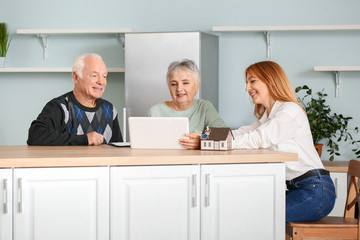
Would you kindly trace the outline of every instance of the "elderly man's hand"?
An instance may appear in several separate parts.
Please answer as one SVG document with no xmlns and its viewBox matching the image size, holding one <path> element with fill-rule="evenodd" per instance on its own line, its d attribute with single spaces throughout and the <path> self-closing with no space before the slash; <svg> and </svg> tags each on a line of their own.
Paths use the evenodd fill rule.
<svg viewBox="0 0 360 240">
<path fill-rule="evenodd" d="M 200 138 L 201 134 L 199 133 L 188 133 L 190 134 L 185 134 L 186 137 L 188 137 L 188 139 L 180 139 L 180 143 L 184 148 L 191 149 L 200 149 Z"/>
<path fill-rule="evenodd" d="M 90 145 L 95 146 L 100 145 L 102 144 L 104 140 L 103 135 L 100 134 L 94 131 L 87 134 L 88 141 L 88 145 Z"/>
</svg>

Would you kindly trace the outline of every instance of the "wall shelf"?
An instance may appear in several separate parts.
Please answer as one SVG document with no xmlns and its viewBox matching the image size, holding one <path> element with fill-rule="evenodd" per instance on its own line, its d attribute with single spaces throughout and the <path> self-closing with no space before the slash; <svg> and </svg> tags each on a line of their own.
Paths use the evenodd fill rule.
<svg viewBox="0 0 360 240">
<path fill-rule="evenodd" d="M 306 25 L 302 26 L 215 26 L 211 29 L 214 31 L 223 32 L 253 32 L 274 31 L 312 31 L 333 30 L 360 30 L 360 25 L 307 25 L 309 26 Z"/>
<path fill-rule="evenodd" d="M 106 28 L 102 29 L 18 29 L 16 34 L 40 35 L 38 34 L 53 35 L 59 34 L 57 35 L 76 34 L 116 34 L 123 33 L 132 32 L 132 29 L 128 28 Z"/>
<path fill-rule="evenodd" d="M 301 26 L 214 26 L 211 31 L 220 32 L 262 32 L 266 35 L 267 49 L 267 58 L 271 58 L 271 46 L 270 42 L 271 32 L 282 31 L 329 31 L 352 30 L 360 30 L 360 25 L 306 25 Z"/>
<path fill-rule="evenodd" d="M 132 29 L 128 28 L 102 28 L 98 29 L 17 29 L 17 34 L 34 35 L 42 39 L 44 51 L 44 59 L 48 59 L 48 36 L 51 35 L 63 35 L 84 34 L 113 34 L 117 36 L 119 38 L 123 45 L 124 45 L 124 34 L 128 32 L 132 32 Z"/>
<path fill-rule="evenodd" d="M 70 73 L 72 72 L 72 68 L 34 68 L 28 67 L 30 68 L 0 68 L 0 73 Z M 125 72 L 125 68 L 107 68 L 108 72 L 111 73 L 121 73 Z"/>
<path fill-rule="evenodd" d="M 327 71 L 334 72 L 336 85 L 336 97 L 337 99 L 340 95 L 340 72 L 347 71 L 360 71 L 360 66 L 315 66 L 314 69 L 314 71 Z"/>
<path fill-rule="evenodd" d="M 360 66 L 315 66 L 314 69 L 314 71 L 334 71 L 332 72 L 339 71 L 360 71 Z"/>
</svg>

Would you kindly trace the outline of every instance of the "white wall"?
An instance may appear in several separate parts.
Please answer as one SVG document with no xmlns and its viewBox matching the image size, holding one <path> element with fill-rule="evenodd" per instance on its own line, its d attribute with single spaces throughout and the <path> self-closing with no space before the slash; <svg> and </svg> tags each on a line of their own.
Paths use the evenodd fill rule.
<svg viewBox="0 0 360 240">
<path fill-rule="evenodd" d="M 0 11 L 0 22 L 7 22 L 14 34 L 16 29 L 53 28 L 132 28 L 138 31 L 184 31 L 199 30 L 211 33 L 212 26 L 222 26 L 239 25 L 243 26 L 264 25 L 325 25 L 360 24 L 360 0 L 306 0 L 302 1 L 282 0 L 271 1 L 267 0 L 228 0 L 216 1 L 212 0 L 184 1 L 155 0 L 151 1 L 129 0 L 105 0 L 101 1 L 87 0 L 72 1 L 68 0 L 57 1 L 35 0 L 2 0 Z M 273 33 L 271 37 L 272 51 L 272 60 L 283 66 L 294 87 L 307 84 L 316 91 L 323 89 L 328 93 L 329 104 L 334 111 L 353 117 L 352 126 L 360 126 L 360 114 L 357 107 L 360 97 L 358 93 L 360 86 L 360 72 L 349 72 L 341 73 L 341 97 L 336 100 L 334 78 L 331 72 L 313 72 L 314 65 L 360 65 L 360 31 L 326 31 L 322 32 L 285 32 Z M 32 73 L 0 73 L 0 82 L 2 110 L 0 116 L 0 145 L 21 145 L 26 144 L 28 126 L 38 114 L 47 101 L 54 97 L 71 90 L 73 86 L 70 74 L 60 73 L 54 74 Z M 245 90 L 244 71 L 247 66 L 257 61 L 266 60 L 266 48 L 265 35 L 261 33 L 214 33 L 220 36 L 220 83 L 219 92 L 220 114 L 231 128 L 254 122 L 253 107 Z M 102 55 L 108 67 L 124 67 L 124 62 L 122 49 L 119 40 L 112 36 L 49 36 L 49 60 L 43 60 L 42 56 L 43 52 L 41 40 L 33 36 L 15 35 L 10 48 L 6 62 L 6 67 L 70 67 L 75 57 L 83 52 L 96 52 Z M 114 103 L 119 112 L 124 104 L 123 87 L 124 73 L 109 74 L 108 88 L 104 97 Z M 344 153 L 339 159 L 347 160 L 353 156 L 346 153 L 349 149 L 344 148 Z"/>
</svg>

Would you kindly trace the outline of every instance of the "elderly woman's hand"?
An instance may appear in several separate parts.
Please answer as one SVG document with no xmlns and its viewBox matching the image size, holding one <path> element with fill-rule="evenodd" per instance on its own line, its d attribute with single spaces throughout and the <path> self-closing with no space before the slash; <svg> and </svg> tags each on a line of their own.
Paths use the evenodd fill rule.
<svg viewBox="0 0 360 240">
<path fill-rule="evenodd" d="M 180 144 L 185 148 L 194 150 L 195 149 L 200 149 L 200 138 L 201 134 L 199 133 L 189 133 L 184 135 L 189 138 L 187 139 L 180 139 Z"/>
</svg>

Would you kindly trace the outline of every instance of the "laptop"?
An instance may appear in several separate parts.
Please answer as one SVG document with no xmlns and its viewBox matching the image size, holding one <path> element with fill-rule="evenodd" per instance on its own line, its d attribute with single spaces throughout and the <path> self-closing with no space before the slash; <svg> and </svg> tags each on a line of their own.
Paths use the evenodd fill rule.
<svg viewBox="0 0 360 240">
<path fill-rule="evenodd" d="M 129 117 L 128 121 L 129 123 L 129 128 L 130 144 L 131 148 L 138 149 L 184 149 L 179 142 L 181 138 L 185 138 L 184 134 L 189 133 L 189 125 L 188 118 L 184 117 Z"/>
</svg>

